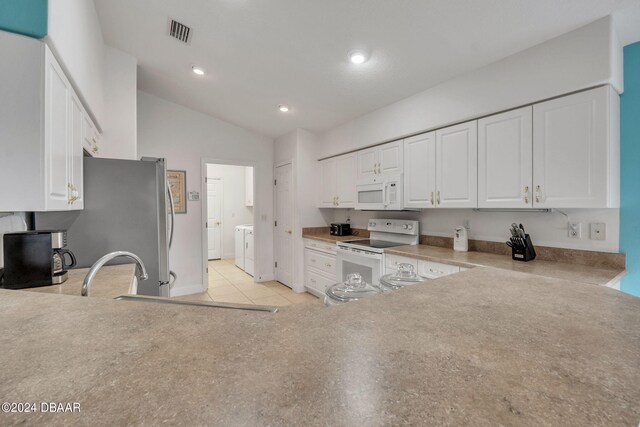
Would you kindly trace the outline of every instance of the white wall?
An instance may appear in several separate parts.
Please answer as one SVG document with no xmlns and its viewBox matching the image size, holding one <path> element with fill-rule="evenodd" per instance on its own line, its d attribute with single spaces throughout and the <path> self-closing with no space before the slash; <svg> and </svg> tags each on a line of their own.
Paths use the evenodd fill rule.
<svg viewBox="0 0 640 427">
<path fill-rule="evenodd" d="M 131 159 L 137 159 L 137 59 L 131 55 L 109 46 L 104 46 L 104 63 L 105 67 L 104 78 L 104 94 L 105 116 L 101 145 L 101 156 L 110 158 Z"/>
<path fill-rule="evenodd" d="M 49 13 L 48 18 L 48 34 L 46 38 L 48 43 L 57 56 L 68 76 L 78 91 L 78 94 L 96 120 L 99 127 L 104 126 L 104 89 L 103 84 L 104 62 L 104 42 L 96 9 L 93 0 L 53 0 L 48 2 Z"/>
<path fill-rule="evenodd" d="M 373 218 L 411 219 L 420 221 L 420 234 L 427 235 L 453 237 L 455 226 L 464 225 L 466 219 L 470 223 L 469 238 L 499 242 L 506 242 L 510 236 L 508 229 L 513 222 L 522 223 L 533 239 L 534 245 L 608 252 L 619 252 L 619 209 L 568 209 L 563 211 L 569 214 L 572 222 L 580 222 L 582 226 L 582 237 L 578 239 L 568 238 L 567 218 L 557 212 L 550 213 L 532 212 L 520 213 L 498 212 L 477 212 L 470 209 L 430 209 L 417 212 L 368 212 L 342 209 L 338 209 L 333 212 L 334 221 L 342 222 L 349 217 L 354 228 L 366 228 L 368 219 Z M 589 226 L 590 222 L 602 222 L 606 224 L 606 241 L 589 240 Z"/>
<path fill-rule="evenodd" d="M 239 225 L 248 224 L 253 224 L 253 207 L 246 207 L 246 167 L 242 166 L 238 166 L 214 164 L 207 164 L 207 177 L 211 179 L 218 178 L 222 179 L 222 201 L 222 258 L 234 258 L 235 254 L 235 227 Z M 206 194 L 202 194 L 202 201 L 206 200 Z"/>
<path fill-rule="evenodd" d="M 601 84 L 610 83 L 622 93 L 622 47 L 617 42 L 610 17 L 606 17 L 588 25 L 459 77 L 453 79 L 410 97 L 357 118 L 324 133 L 320 138 L 319 158 L 327 157 L 407 136 L 486 115 Z"/>
<path fill-rule="evenodd" d="M 276 139 L 274 143 L 274 152 L 275 164 L 291 161 L 293 163 L 294 207 L 293 223 L 294 231 L 294 270 L 293 274 L 294 280 L 293 289 L 298 292 L 304 292 L 304 245 L 302 237 L 302 228 L 328 225 L 327 219 L 323 216 L 323 212 L 316 207 L 317 203 L 317 152 L 318 145 L 316 136 L 310 132 L 302 129 L 298 129 Z"/>
<path fill-rule="evenodd" d="M 203 191 L 201 165 L 202 159 L 217 160 L 238 164 L 251 163 L 255 166 L 256 183 L 254 215 L 255 219 L 256 251 L 256 280 L 272 280 L 273 273 L 273 141 L 267 137 L 261 136 L 231 124 L 139 91 L 138 96 L 138 156 L 166 157 L 169 169 L 187 170 L 187 191 Z M 202 263 L 205 256 L 203 252 L 203 223 L 201 202 L 188 202 L 187 214 L 176 216 L 174 244 L 170 257 L 171 267 L 179 276 L 171 295 L 199 292 L 206 284 L 202 269 Z"/>
</svg>

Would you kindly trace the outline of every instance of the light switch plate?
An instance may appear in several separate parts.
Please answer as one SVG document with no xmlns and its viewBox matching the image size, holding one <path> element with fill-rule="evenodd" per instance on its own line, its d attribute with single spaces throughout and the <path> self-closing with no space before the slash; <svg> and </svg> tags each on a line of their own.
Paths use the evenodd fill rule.
<svg viewBox="0 0 640 427">
<path fill-rule="evenodd" d="M 606 224 L 604 223 L 591 223 L 590 226 L 590 239 L 593 240 L 605 240 L 606 238 Z"/>
<path fill-rule="evenodd" d="M 188 194 L 188 200 L 191 201 L 199 201 L 200 199 L 200 195 L 198 191 L 190 191 Z"/>
</svg>

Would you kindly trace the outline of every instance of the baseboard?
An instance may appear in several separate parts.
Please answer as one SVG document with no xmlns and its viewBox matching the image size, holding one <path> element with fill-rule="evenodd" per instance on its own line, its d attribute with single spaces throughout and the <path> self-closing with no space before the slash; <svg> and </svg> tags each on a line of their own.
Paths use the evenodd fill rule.
<svg viewBox="0 0 640 427">
<path fill-rule="evenodd" d="M 170 290 L 170 297 L 175 297 L 187 295 L 195 294 L 203 292 L 203 288 L 202 284 L 194 284 L 196 285 L 178 286 Z"/>
</svg>

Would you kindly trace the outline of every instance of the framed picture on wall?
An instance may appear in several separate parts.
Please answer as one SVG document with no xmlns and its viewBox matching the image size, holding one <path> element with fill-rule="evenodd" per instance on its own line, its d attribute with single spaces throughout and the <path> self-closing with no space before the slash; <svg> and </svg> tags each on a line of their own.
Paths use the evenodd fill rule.
<svg viewBox="0 0 640 427">
<path fill-rule="evenodd" d="M 167 170 L 167 181 L 173 198 L 175 211 L 176 214 L 187 214 L 186 182 L 186 171 L 182 170 Z"/>
</svg>

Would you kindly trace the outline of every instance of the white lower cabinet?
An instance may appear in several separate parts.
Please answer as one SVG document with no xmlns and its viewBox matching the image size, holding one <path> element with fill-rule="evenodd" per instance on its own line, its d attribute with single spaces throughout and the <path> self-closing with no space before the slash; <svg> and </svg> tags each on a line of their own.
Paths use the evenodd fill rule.
<svg viewBox="0 0 640 427">
<path fill-rule="evenodd" d="M 83 152 L 86 136 L 85 123 L 88 115 L 65 73 L 49 48 L 42 41 L 0 31 L 0 50 L 3 54 L 3 59 L 0 63 L 0 78 L 3 82 L 3 98 L 0 104 L 0 149 L 3 154 L 0 158 L 0 211 L 30 211 L 34 212 L 76 210 L 83 209 Z M 99 134 L 94 127 L 94 140 L 99 144 Z"/>
<path fill-rule="evenodd" d="M 305 273 L 305 286 L 307 291 L 319 297 L 324 297 L 326 289 L 330 286 L 336 283 L 336 245 L 309 239 L 305 239 L 304 259 Z"/>
<path fill-rule="evenodd" d="M 461 268 L 457 266 L 431 261 L 418 260 L 418 274 L 429 279 L 433 279 L 457 273 L 461 271 Z"/>
<path fill-rule="evenodd" d="M 409 264 L 413 266 L 415 272 L 417 273 L 418 269 L 417 263 L 417 259 L 413 258 L 407 257 L 391 254 L 384 254 L 385 263 L 384 274 L 389 274 L 397 272 L 400 264 Z"/>
</svg>

